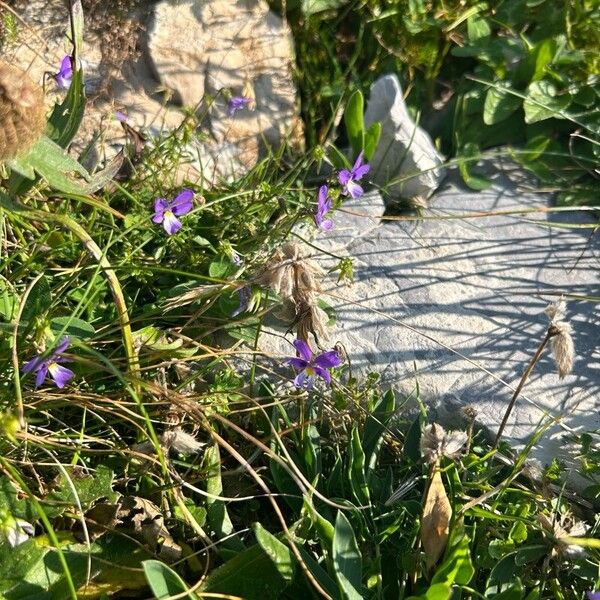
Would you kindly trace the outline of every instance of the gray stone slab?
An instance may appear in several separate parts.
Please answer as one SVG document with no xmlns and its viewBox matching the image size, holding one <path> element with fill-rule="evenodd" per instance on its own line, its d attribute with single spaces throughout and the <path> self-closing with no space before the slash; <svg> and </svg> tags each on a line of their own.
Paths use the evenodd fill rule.
<svg viewBox="0 0 600 600">
<path fill-rule="evenodd" d="M 519 172 L 510 170 L 493 174 L 494 186 L 482 192 L 467 191 L 451 179 L 434 196 L 423 221 L 383 220 L 375 227 L 376 214 L 382 214 L 383 202 L 377 193 L 366 194 L 359 206 L 350 205 L 334 216 L 335 228 L 330 234 L 322 234 L 312 243 L 324 251 L 314 256 L 325 268 L 335 263 L 328 253 L 354 258 L 355 283 L 348 288 L 328 279 L 323 297 L 337 309 L 337 321 L 329 341 L 343 343 L 350 356 L 354 372 L 379 371 L 384 382 L 407 394 L 413 391 L 417 380 L 423 398 L 446 423 L 458 417 L 460 407 L 474 405 L 480 424 L 496 432 L 516 384 L 546 331 L 548 321 L 542 310 L 559 295 L 600 296 L 600 244 L 589 228 L 548 227 L 548 222 L 589 224 L 593 218 L 581 212 L 556 213 L 544 212 L 551 204 L 549 196 L 521 190 Z M 572 326 L 577 356 L 572 374 L 559 380 L 549 351 L 545 353 L 534 371 L 510 419 L 504 438 L 521 448 L 546 415 L 558 419 L 535 448 L 534 456 L 546 463 L 557 455 L 576 468 L 568 441 L 569 432 L 598 431 L 600 424 L 600 309 L 598 303 L 572 299 L 567 304 L 567 316 Z M 282 330 L 263 336 L 262 345 L 270 356 L 290 355 L 290 342 L 281 338 Z M 503 211 L 540 208 L 540 212 L 519 215 L 497 214 Z M 477 217 L 457 219 L 453 215 Z"/>
</svg>

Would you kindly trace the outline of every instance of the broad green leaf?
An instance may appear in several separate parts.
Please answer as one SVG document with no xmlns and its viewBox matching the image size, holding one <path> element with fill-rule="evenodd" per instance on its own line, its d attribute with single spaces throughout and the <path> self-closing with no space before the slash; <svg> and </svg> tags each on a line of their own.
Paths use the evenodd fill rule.
<svg viewBox="0 0 600 600">
<path fill-rule="evenodd" d="M 361 90 L 356 90 L 351 96 L 347 104 L 344 114 L 344 119 L 346 128 L 346 132 L 355 157 L 363 150 L 365 141 L 364 124 L 363 118 L 364 102 L 363 96 Z"/>
<path fill-rule="evenodd" d="M 44 509 L 50 518 L 61 514 L 67 509 L 77 508 L 77 499 L 84 511 L 99 499 L 106 499 L 110 502 L 117 499 L 118 493 L 113 491 L 114 472 L 104 465 L 99 465 L 94 473 L 81 476 L 71 476 L 69 481 L 62 474 L 56 487 L 45 496 L 43 500 Z M 74 489 L 77 495 L 76 499 L 74 495 Z"/>
<path fill-rule="evenodd" d="M 483 190 L 488 188 L 493 184 L 488 178 L 472 173 L 472 167 L 477 161 L 477 156 L 480 155 L 480 151 L 476 144 L 468 143 L 463 146 L 460 158 L 458 158 L 459 170 L 466 185 L 472 189 L 477 190 Z"/>
<path fill-rule="evenodd" d="M 257 541 L 260 546 L 273 562 L 279 573 L 286 581 L 290 582 L 294 576 L 295 568 L 295 559 L 290 549 L 276 537 L 262 527 L 261 523 L 255 523 L 253 528 Z"/>
<path fill-rule="evenodd" d="M 335 575 L 343 595 L 346 600 L 361 600 L 363 597 L 361 592 L 362 584 L 362 559 L 352 526 L 342 511 L 339 511 L 336 519 L 333 543 L 333 547 L 332 558 L 335 571 Z"/>
<path fill-rule="evenodd" d="M 316 530 L 322 546 L 329 554 L 332 549 L 334 534 L 335 530 L 333 524 L 321 515 L 313 506 L 309 505 L 307 500 L 304 501 L 305 511 L 309 516 Z"/>
<path fill-rule="evenodd" d="M 348 2 L 348 0 L 302 0 L 301 5 L 301 9 L 304 16 L 308 17 L 327 10 L 334 10 L 339 8 Z"/>
<path fill-rule="evenodd" d="M 520 107 L 523 102 L 521 98 L 499 87 L 491 87 L 487 92 L 485 99 L 484 106 L 483 120 L 486 125 L 492 125 L 504 121 Z"/>
<path fill-rule="evenodd" d="M 547 38 L 537 43 L 531 51 L 532 73 L 530 81 L 536 81 L 542 79 L 546 73 L 546 68 L 552 61 L 556 52 L 556 43 L 554 39 L 550 38 Z"/>
<path fill-rule="evenodd" d="M 228 258 L 222 256 L 210 263 L 209 268 L 209 276 L 216 279 L 224 279 L 235 271 L 235 267 Z"/>
<path fill-rule="evenodd" d="M 364 157 L 368 162 L 374 155 L 378 145 L 381 133 L 381 122 L 373 122 L 365 132 L 364 141 Z"/>
<path fill-rule="evenodd" d="M 405 600 L 450 600 L 452 597 L 452 589 L 449 584 L 441 583 L 435 583 L 429 587 L 425 593 L 419 596 L 410 596 Z"/>
<path fill-rule="evenodd" d="M 531 562 L 537 561 L 542 558 L 548 556 L 550 551 L 547 545 L 541 544 L 534 545 L 524 546 L 518 549 L 515 554 L 515 561 L 516 565 L 521 566 Z"/>
<path fill-rule="evenodd" d="M 475 573 L 475 569 L 472 562 L 470 551 L 470 541 L 467 535 L 458 533 L 458 536 L 453 534 L 453 538 L 450 542 L 445 558 L 432 579 L 432 583 L 458 584 L 465 585 L 469 583 Z"/>
<path fill-rule="evenodd" d="M 59 191 L 72 194 L 87 194 L 90 177 L 86 170 L 62 148 L 46 136 L 42 136 L 27 153 L 10 162 L 9 166 L 28 179 L 34 179 L 34 172 L 38 174 L 53 188 Z"/>
<path fill-rule="evenodd" d="M 304 548 L 300 547 L 298 549 L 305 564 L 312 575 L 325 591 L 333 598 L 339 598 L 339 592 L 336 584 L 326 571 L 314 559 Z"/>
<path fill-rule="evenodd" d="M 210 573 L 201 587 L 200 591 L 240 596 L 246 600 L 276 600 L 288 585 L 287 581 L 282 577 L 272 560 L 258 544 L 248 549 L 239 553 L 225 563 L 214 570 Z"/>
<path fill-rule="evenodd" d="M 145 560 L 142 564 L 147 581 L 156 599 L 161 600 L 169 598 L 174 595 L 183 593 L 182 598 L 197 599 L 198 596 L 188 591 L 189 589 L 176 572 L 163 563 L 157 560 Z"/>
<path fill-rule="evenodd" d="M 515 580 L 508 588 L 497 594 L 490 596 L 491 600 L 521 600 L 524 596 L 524 589 L 520 579 L 516 576 Z"/>
<path fill-rule="evenodd" d="M 529 124 L 550 118 L 564 118 L 562 111 L 568 107 L 571 101 L 571 96 L 567 93 L 559 93 L 554 84 L 548 81 L 542 80 L 535 81 L 529 85 L 526 98 L 523 104 L 525 112 L 525 122 Z"/>
<path fill-rule="evenodd" d="M 489 38 L 491 34 L 491 29 L 486 19 L 479 15 L 473 15 L 467 19 L 467 30 L 469 42 L 472 44 L 482 40 L 485 38 Z"/>
<path fill-rule="evenodd" d="M 498 561 L 491 571 L 487 583 L 487 588 L 492 589 L 496 586 L 508 583 L 513 582 L 517 572 L 518 568 L 515 562 L 515 552 L 508 554 Z"/>
<path fill-rule="evenodd" d="M 95 330 L 92 325 L 81 319 L 74 317 L 68 317 L 55 317 L 50 322 L 50 327 L 53 332 L 58 335 L 60 334 L 67 335 L 74 338 L 85 339 L 89 339 L 95 335 Z"/>
<path fill-rule="evenodd" d="M 13 484 L 8 477 L 2 476 L 0 479 L 0 510 L 6 511 L 16 519 L 21 519 L 32 522 L 39 517 L 36 511 L 28 497 L 15 488 Z"/>
<path fill-rule="evenodd" d="M 217 539 L 229 538 L 222 542 L 222 545 L 233 550 L 238 551 L 242 550 L 244 546 L 237 536 L 229 537 L 234 532 L 234 528 L 230 518 L 224 501 L 207 496 L 206 500 L 207 510 L 207 518 L 208 522 L 216 534 Z M 223 491 L 221 476 L 221 464 L 219 447 L 216 443 L 206 448 L 204 455 L 205 467 L 207 473 L 206 482 L 207 493 L 216 496 L 220 496 Z"/>
</svg>

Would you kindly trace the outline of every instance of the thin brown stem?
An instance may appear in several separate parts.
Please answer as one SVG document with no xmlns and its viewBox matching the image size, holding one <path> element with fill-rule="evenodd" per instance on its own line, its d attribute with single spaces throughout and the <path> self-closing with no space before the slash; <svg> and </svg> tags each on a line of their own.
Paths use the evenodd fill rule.
<svg viewBox="0 0 600 600">
<path fill-rule="evenodd" d="M 496 449 L 506 426 L 507 422 L 514 407 L 517 399 L 521 391 L 542 354 L 544 349 L 550 340 L 556 333 L 551 326 L 548 329 L 544 338 L 538 347 L 534 355 L 523 374 L 507 408 L 499 428 L 494 442 L 492 448 L 492 450 Z"/>
</svg>

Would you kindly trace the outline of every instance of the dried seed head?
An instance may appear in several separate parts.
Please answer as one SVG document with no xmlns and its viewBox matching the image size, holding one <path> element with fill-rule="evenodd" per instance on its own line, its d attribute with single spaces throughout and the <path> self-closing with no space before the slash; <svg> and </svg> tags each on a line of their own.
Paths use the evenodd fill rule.
<svg viewBox="0 0 600 600">
<path fill-rule="evenodd" d="M 566 513 L 557 518 L 551 519 L 543 514 L 538 514 L 538 521 L 544 530 L 554 539 L 555 543 L 552 554 L 555 555 L 575 555 L 583 553 L 583 547 L 569 543 L 568 538 L 573 537 L 584 537 L 587 532 L 587 526 L 582 522 L 576 520 L 570 513 Z"/>
<path fill-rule="evenodd" d="M 190 454 L 197 453 L 205 445 L 202 443 L 197 441 L 195 437 L 185 432 L 181 428 L 177 427 L 177 428 L 164 432 L 161 437 L 161 443 L 166 450 L 174 450 L 179 453 L 184 454 Z"/>
<path fill-rule="evenodd" d="M 46 124 L 43 92 L 41 88 L 33 82 L 25 72 L 7 63 L 0 61 L 0 162 L 13 158 L 26 150 L 43 134 Z"/>
<path fill-rule="evenodd" d="M 462 412 L 465 417 L 470 420 L 474 420 L 477 416 L 478 412 L 476 408 L 472 405 L 468 405 L 462 408 Z"/>
<path fill-rule="evenodd" d="M 425 428 L 421 438 L 421 453 L 425 461 L 430 464 L 436 463 L 444 456 L 453 459 L 458 458 L 468 438 L 467 433 L 462 431 L 452 431 L 446 432 L 442 426 L 433 422 Z"/>
<path fill-rule="evenodd" d="M 286 242 L 275 252 L 271 260 L 259 275 L 257 283 L 268 286 L 284 299 L 290 299 L 297 303 L 314 292 L 320 291 L 320 279 L 324 273 L 318 265 L 307 257 L 305 249 L 298 244 L 291 242 Z"/>
<path fill-rule="evenodd" d="M 546 307 L 544 311 L 550 320 L 551 323 L 562 320 L 565 316 L 566 304 L 562 297 L 557 300 Z"/>
<path fill-rule="evenodd" d="M 551 323 L 550 332 L 552 336 L 550 341 L 554 359 L 560 378 L 563 378 L 572 371 L 575 353 L 570 324 L 564 321 L 559 321 Z"/>
<path fill-rule="evenodd" d="M 410 209 L 419 211 L 420 210 L 428 209 L 428 205 L 426 197 L 421 195 L 417 195 L 412 197 L 408 201 L 408 205 Z"/>
<path fill-rule="evenodd" d="M 297 337 L 307 342 L 310 332 L 315 336 L 317 340 L 327 340 L 329 336 L 327 332 L 327 323 L 329 319 L 327 313 L 318 306 L 316 297 L 311 293 L 296 304 L 296 315 Z"/>
</svg>

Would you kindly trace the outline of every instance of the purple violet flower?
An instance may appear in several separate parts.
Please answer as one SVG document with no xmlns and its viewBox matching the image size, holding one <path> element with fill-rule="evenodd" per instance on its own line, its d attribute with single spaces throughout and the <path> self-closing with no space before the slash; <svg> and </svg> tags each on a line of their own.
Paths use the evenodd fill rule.
<svg viewBox="0 0 600 600">
<path fill-rule="evenodd" d="M 128 116 L 122 111 L 117 110 L 114 114 L 115 117 L 119 122 L 123 123 L 127 122 L 128 118 Z"/>
<path fill-rule="evenodd" d="M 189 189 L 185 189 L 177 195 L 174 200 L 170 202 L 162 198 L 156 198 L 154 206 L 154 214 L 152 218 L 154 223 L 162 223 L 167 234 L 172 235 L 179 231 L 181 227 L 181 222 L 177 217 L 182 216 L 190 212 L 193 207 L 193 200 L 194 192 Z"/>
<path fill-rule="evenodd" d="M 73 75 L 73 65 L 72 56 L 67 55 L 62 58 L 59 70 L 54 76 L 54 78 L 59 88 L 65 90 L 69 88 L 71 84 Z"/>
<path fill-rule="evenodd" d="M 230 259 L 233 264 L 237 266 L 241 266 L 243 262 L 243 260 L 237 252 L 232 248 L 231 251 L 230 255 Z"/>
<path fill-rule="evenodd" d="M 54 351 L 45 359 L 38 355 L 25 363 L 22 367 L 22 373 L 28 373 L 34 371 L 36 374 L 35 384 L 37 388 L 43 383 L 48 373 L 58 388 L 63 388 L 70 379 L 74 377 L 74 373 L 69 369 L 60 365 L 61 362 L 69 362 L 69 360 L 60 355 L 68 348 L 70 341 L 68 337 L 64 337 Z"/>
<path fill-rule="evenodd" d="M 600 600 L 600 590 L 596 591 L 587 591 L 586 594 L 587 600 Z"/>
<path fill-rule="evenodd" d="M 317 376 L 323 379 L 327 384 L 331 384 L 331 376 L 329 370 L 342 364 L 342 360 L 335 350 L 328 351 L 315 356 L 307 343 L 300 339 L 296 339 L 293 343 L 300 357 L 290 358 L 287 363 L 300 371 L 294 380 L 295 387 L 311 389 Z"/>
<path fill-rule="evenodd" d="M 253 102 L 252 98 L 245 96 L 232 96 L 228 102 L 228 113 L 229 117 L 233 117 L 237 111 L 245 108 Z"/>
<path fill-rule="evenodd" d="M 345 170 L 340 171 L 338 175 L 339 182 L 343 187 L 343 193 L 350 196 L 355 199 L 363 195 L 363 189 L 357 182 L 370 171 L 370 164 L 363 163 L 363 152 L 361 152 L 358 157 L 351 171 Z"/>
<path fill-rule="evenodd" d="M 315 222 L 318 228 L 324 231 L 328 231 L 332 229 L 333 225 L 333 220 L 325 218 L 331 207 L 331 200 L 328 195 L 328 187 L 324 185 L 320 187 L 318 194 L 318 199 L 317 210 L 314 216 Z"/>
<path fill-rule="evenodd" d="M 231 314 L 232 317 L 235 317 L 246 311 L 248 308 L 249 304 L 252 294 L 250 287 L 245 286 L 237 290 L 239 297 L 239 305 Z"/>
</svg>

